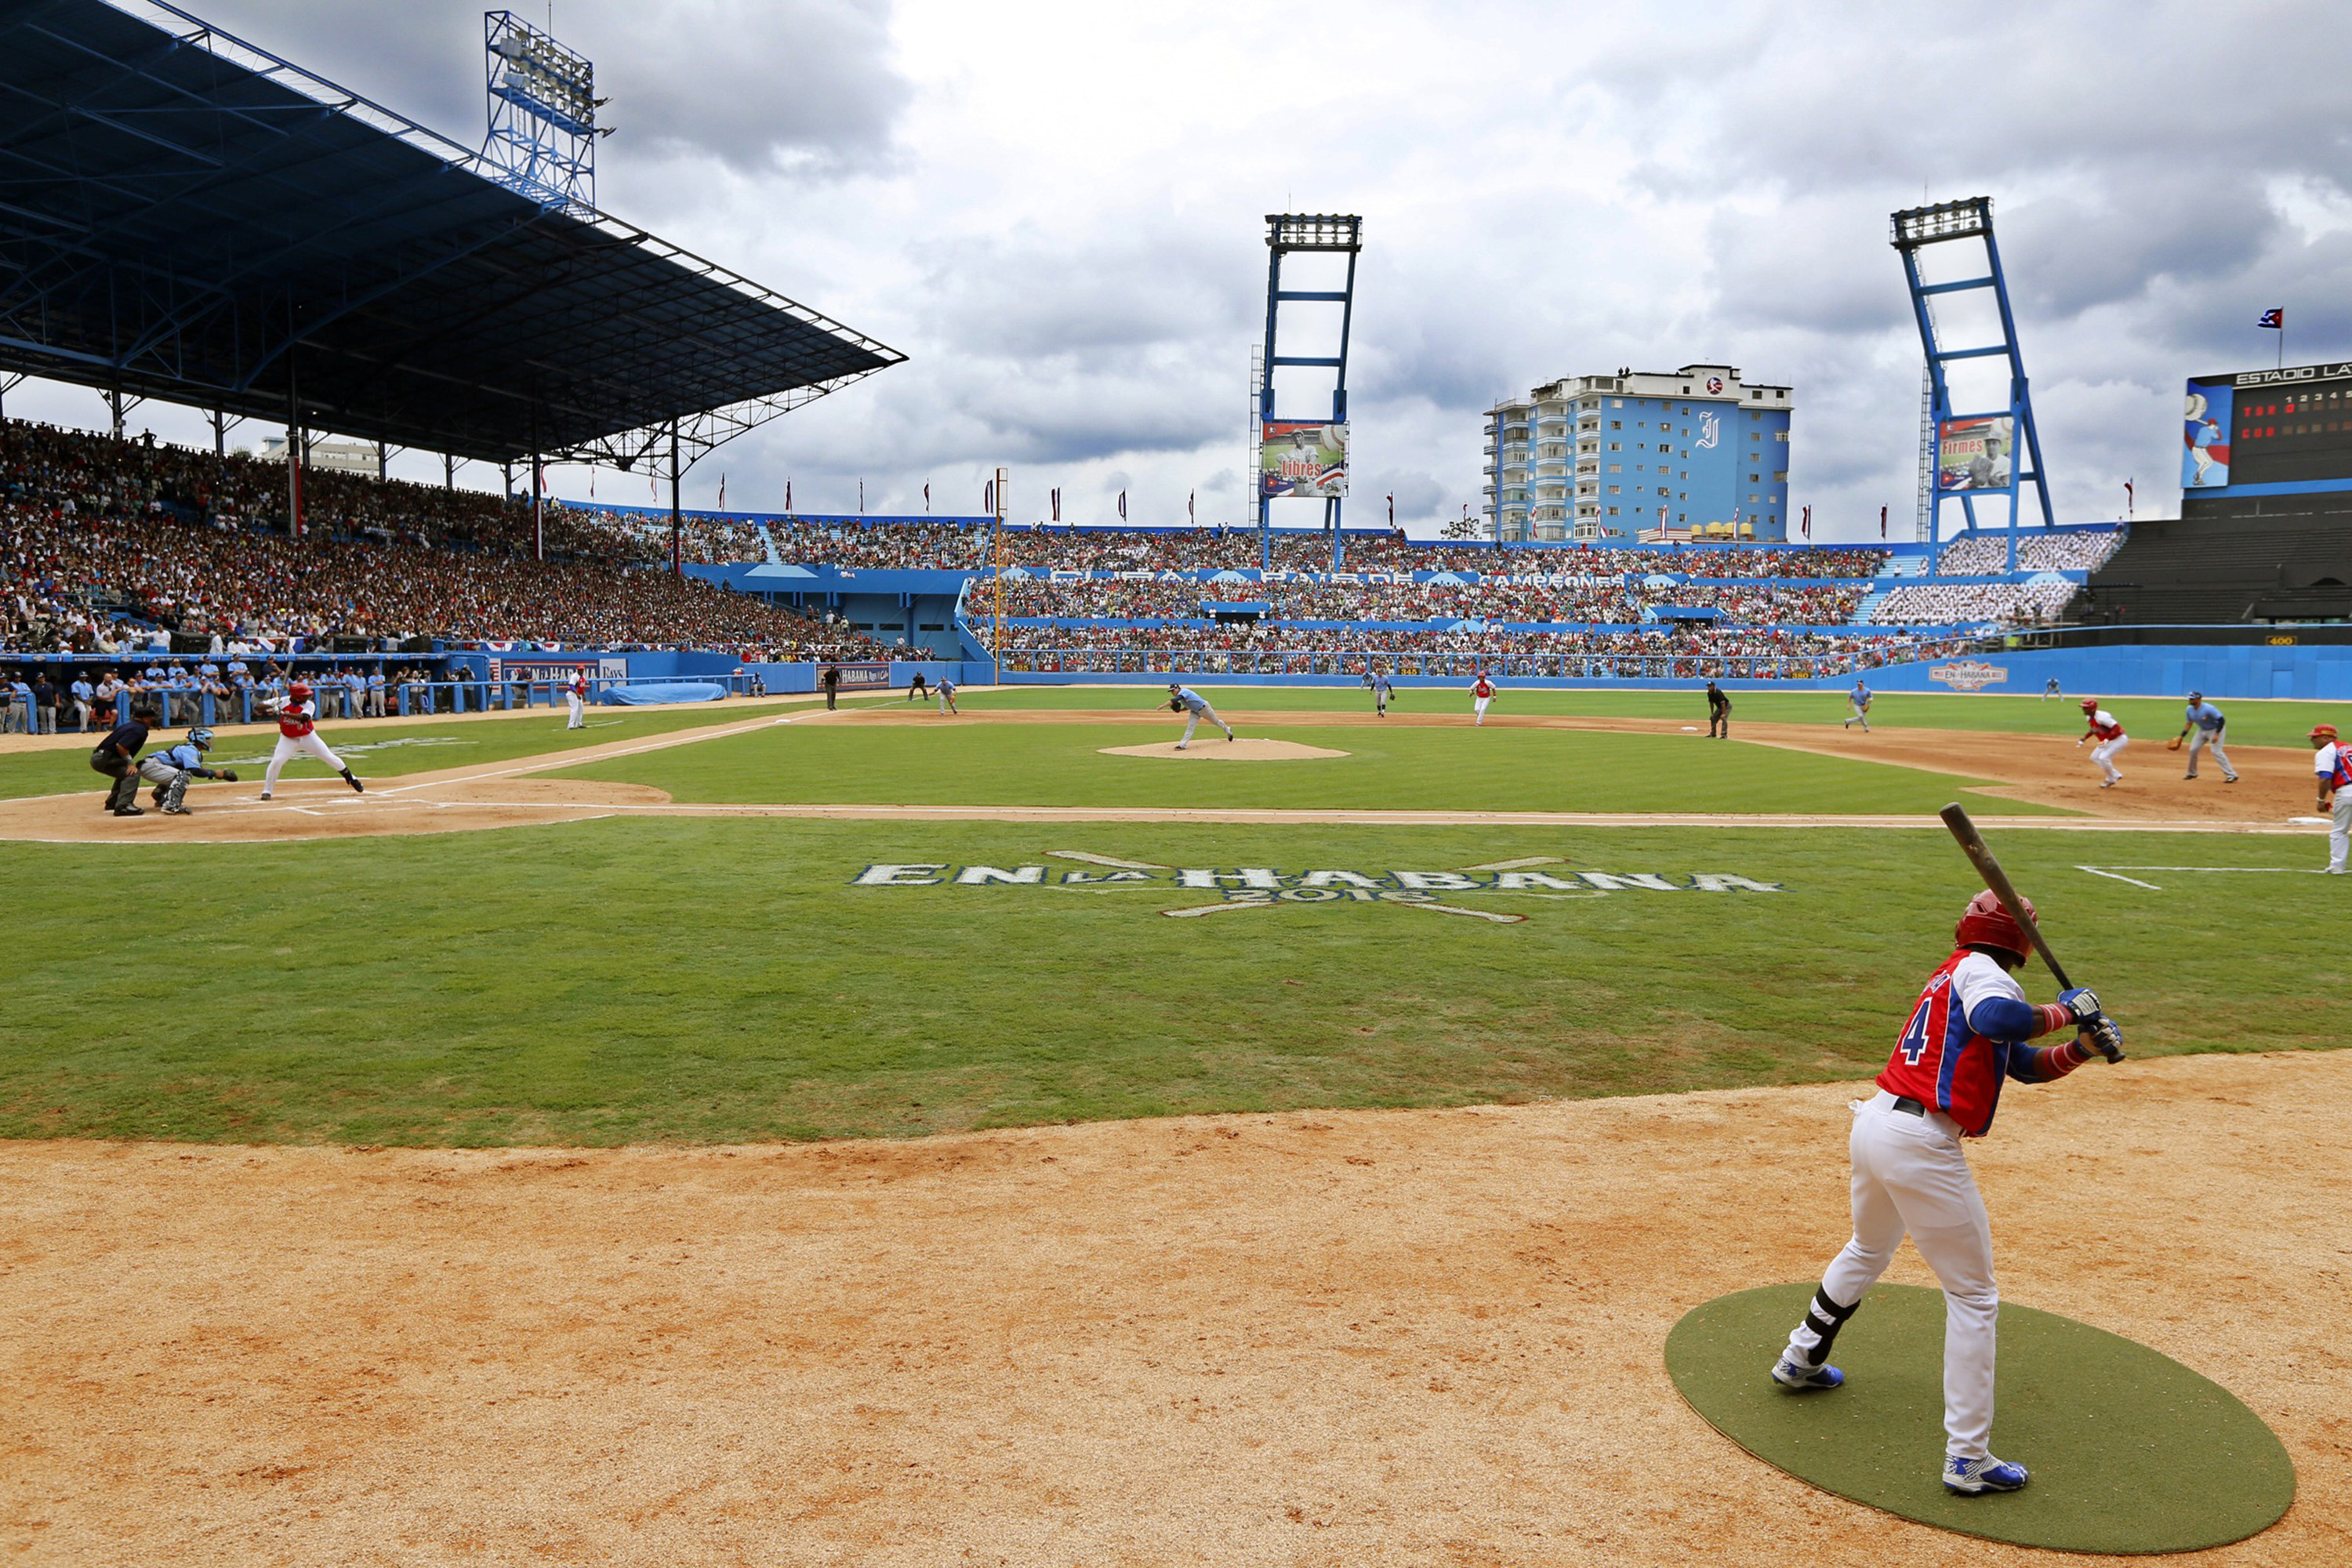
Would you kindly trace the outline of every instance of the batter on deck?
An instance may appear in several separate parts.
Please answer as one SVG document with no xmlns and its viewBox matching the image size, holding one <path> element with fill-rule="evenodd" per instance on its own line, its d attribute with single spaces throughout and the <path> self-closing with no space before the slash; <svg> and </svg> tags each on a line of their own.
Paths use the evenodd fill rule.
<svg viewBox="0 0 2352 1568">
<path fill-rule="evenodd" d="M 2095 1055 L 2120 1059 L 2121 1036 L 2089 989 L 2067 989 L 2054 1005 L 2031 1005 L 2014 975 L 2031 945 L 2024 931 L 1989 889 L 1970 900 L 1955 929 L 1956 951 L 1928 977 L 1870 1100 L 1854 1102 L 1850 1139 L 1853 1237 L 1832 1261 L 1770 1375 L 1781 1387 L 1801 1394 L 1837 1389 L 1845 1379 L 1829 1359 L 1835 1337 L 1890 1262 L 1907 1232 L 1942 1286 L 1947 1304 L 1943 1379 L 1947 1450 L 1939 1478 L 1948 1490 L 1967 1495 L 2020 1489 L 2029 1481 L 2026 1468 L 1993 1458 L 1990 1447 L 1994 1405 L 1998 1297 L 1988 1215 L 1960 1141 L 1987 1133 L 2005 1079 L 2041 1084 L 2063 1077 Z M 2067 1028 L 2076 1037 L 2057 1047 L 2032 1047 L 2025 1041 Z"/>
<path fill-rule="evenodd" d="M 310 756 L 334 769 L 355 792 L 363 792 L 363 784 L 315 732 L 316 705 L 311 687 L 299 680 L 289 684 L 285 700 L 277 706 L 280 735 L 266 769 L 262 800 L 271 800 L 279 773 L 287 762 L 298 756 Z"/>
</svg>

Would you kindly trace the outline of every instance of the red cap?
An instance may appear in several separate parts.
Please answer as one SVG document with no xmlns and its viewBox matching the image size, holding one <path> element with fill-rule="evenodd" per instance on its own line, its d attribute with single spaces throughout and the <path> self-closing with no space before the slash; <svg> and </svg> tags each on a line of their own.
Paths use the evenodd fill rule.
<svg viewBox="0 0 2352 1568">
<path fill-rule="evenodd" d="M 2315 725 L 2309 732 L 2308 739 L 2336 741 L 2338 736 L 2338 731 L 2335 725 L 2324 722 Z"/>
<path fill-rule="evenodd" d="M 2095 712 L 2098 707 L 2097 700 L 2086 698 L 2081 700 L 2080 706 L 2083 711 L 2087 713 Z"/>
</svg>

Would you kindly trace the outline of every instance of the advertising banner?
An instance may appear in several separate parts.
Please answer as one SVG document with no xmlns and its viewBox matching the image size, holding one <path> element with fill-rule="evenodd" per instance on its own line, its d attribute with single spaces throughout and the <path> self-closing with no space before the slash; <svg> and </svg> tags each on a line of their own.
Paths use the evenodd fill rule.
<svg viewBox="0 0 2352 1568">
<path fill-rule="evenodd" d="M 576 671 L 584 671 L 591 679 L 618 681 L 627 679 L 625 657 L 572 657 L 538 655 L 527 657 L 494 657 L 488 659 L 488 678 L 492 680 L 544 681 L 567 682 Z"/>
<path fill-rule="evenodd" d="M 890 665 L 887 662 L 869 663 L 843 663 L 836 666 L 840 672 L 840 689 L 845 690 L 855 689 L 887 689 L 891 686 Z"/>
<path fill-rule="evenodd" d="M 1347 493 L 1347 469 L 1349 426 L 1346 423 L 1267 422 L 1261 423 L 1261 494 L 1266 497 L 1344 498 Z"/>
<path fill-rule="evenodd" d="M 2011 482 L 2015 420 L 2008 415 L 1979 418 L 1946 420 L 1938 425 L 1937 455 L 1937 489 L 1946 491 L 2006 489 Z"/>
<path fill-rule="evenodd" d="M 2182 483 L 2184 489 L 2226 487 L 2230 482 L 2233 389 L 2229 384 L 2190 381 L 2186 387 Z"/>
</svg>

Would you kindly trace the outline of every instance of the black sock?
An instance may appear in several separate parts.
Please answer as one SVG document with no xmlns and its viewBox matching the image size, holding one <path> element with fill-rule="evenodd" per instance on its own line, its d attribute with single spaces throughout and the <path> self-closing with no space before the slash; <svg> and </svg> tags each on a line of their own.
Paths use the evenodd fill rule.
<svg viewBox="0 0 2352 1568">
<path fill-rule="evenodd" d="M 1851 1306 L 1840 1307 L 1826 1295 L 1825 1289 L 1817 1289 L 1816 1295 L 1806 1314 L 1806 1321 L 1821 1338 L 1812 1353 L 1811 1365 L 1818 1368 L 1828 1362 L 1834 1341 L 1845 1322 L 1859 1307 L 1859 1300 Z"/>
</svg>

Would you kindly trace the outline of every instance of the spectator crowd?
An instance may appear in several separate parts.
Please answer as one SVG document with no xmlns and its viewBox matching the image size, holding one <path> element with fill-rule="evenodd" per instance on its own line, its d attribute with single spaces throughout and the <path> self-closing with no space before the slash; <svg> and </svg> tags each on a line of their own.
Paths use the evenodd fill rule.
<svg viewBox="0 0 2352 1568">
<path fill-rule="evenodd" d="M 529 506 L 483 494 L 319 471 L 308 474 L 303 532 L 288 531 L 282 466 L 11 422 L 0 426 L 0 650 L 113 653 L 151 645 L 154 629 L 204 638 L 221 650 L 287 652 L 338 637 L 394 641 L 430 637 L 456 643 L 539 641 L 608 647 L 760 647 L 821 660 L 877 657 L 885 647 L 864 635 L 662 569 L 634 537 L 615 531 L 604 514 L 545 506 L 536 529 Z"/>
</svg>

